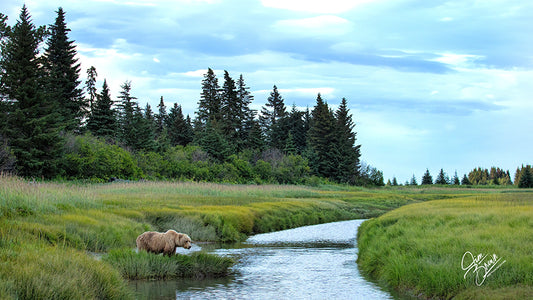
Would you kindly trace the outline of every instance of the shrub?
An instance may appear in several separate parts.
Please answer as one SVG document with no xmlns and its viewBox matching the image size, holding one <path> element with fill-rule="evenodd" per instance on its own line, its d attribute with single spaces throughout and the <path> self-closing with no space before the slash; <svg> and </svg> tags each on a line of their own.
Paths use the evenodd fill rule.
<svg viewBox="0 0 533 300">
<path fill-rule="evenodd" d="M 142 171 L 138 166 L 131 153 L 116 145 L 108 144 L 103 140 L 89 134 L 82 136 L 69 137 L 72 141 L 66 144 L 65 155 L 63 163 L 67 178 L 73 178 L 84 179 L 97 178 L 106 180 L 112 177 L 135 179 L 142 177 Z"/>
</svg>

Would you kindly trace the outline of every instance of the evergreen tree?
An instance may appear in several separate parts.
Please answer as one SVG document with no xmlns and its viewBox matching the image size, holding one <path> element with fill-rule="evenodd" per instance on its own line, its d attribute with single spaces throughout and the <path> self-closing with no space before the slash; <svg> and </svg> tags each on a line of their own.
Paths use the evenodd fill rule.
<svg viewBox="0 0 533 300">
<path fill-rule="evenodd" d="M 526 164 L 525 168 L 523 165 L 520 171 L 520 175 L 519 177 L 518 184 L 517 184 L 519 188 L 533 188 L 533 171 L 531 166 Z"/>
<path fill-rule="evenodd" d="M 217 122 L 209 122 L 205 130 L 205 133 L 202 137 L 199 142 L 202 149 L 208 153 L 212 158 L 219 162 L 225 161 L 229 157 L 231 153 L 230 146 L 215 124 Z"/>
<path fill-rule="evenodd" d="M 455 171 L 455 174 L 453 178 L 453 184 L 456 185 L 460 185 L 460 181 L 457 174 L 457 171 Z"/>
<path fill-rule="evenodd" d="M 192 128 L 190 123 L 190 119 L 185 120 L 182 110 L 181 106 L 175 103 L 173 107 L 170 111 L 168 118 L 168 133 L 171 145 L 173 146 L 180 145 L 185 146 L 190 143 L 193 139 L 192 132 Z"/>
<path fill-rule="evenodd" d="M 426 169 L 426 171 L 423 176 L 421 184 L 424 185 L 429 185 L 433 184 L 433 180 L 428 169 Z"/>
<path fill-rule="evenodd" d="M 8 28 L 2 25 L 2 29 L 5 39 L 2 43 L 2 52 L 0 64 L 0 93 L 3 97 L 2 109 L 7 112 L 3 118 L 7 125 L 3 129 L 3 134 L 7 139 L 10 147 L 17 161 L 16 169 L 22 176 L 43 176 L 49 178 L 58 174 L 58 161 L 62 153 L 63 140 L 59 132 L 63 129 L 59 121 L 59 115 L 55 113 L 58 109 L 56 103 L 47 96 L 45 88 L 45 76 L 42 59 L 39 55 L 39 46 L 44 37 L 45 27 L 36 28 L 32 23 L 30 14 L 24 4 L 19 19 L 13 28 Z"/>
<path fill-rule="evenodd" d="M 88 121 L 87 128 L 96 136 L 108 138 L 114 138 L 117 131 L 116 127 L 117 125 L 116 116 L 115 112 L 113 108 L 113 102 L 111 98 L 109 89 L 106 80 L 104 80 L 101 93 L 97 95 L 97 99 Z"/>
<path fill-rule="evenodd" d="M 88 96 L 87 102 L 89 106 L 89 111 L 92 111 L 94 107 L 97 98 L 96 77 L 98 76 L 96 70 L 94 66 L 92 66 L 85 72 L 87 73 L 86 88 Z"/>
<path fill-rule="evenodd" d="M 461 181 L 461 185 L 471 185 L 471 183 L 469 179 L 465 173 Z"/>
<path fill-rule="evenodd" d="M 242 106 L 239 102 L 235 82 L 229 75 L 228 71 L 224 71 L 224 83 L 221 95 L 221 108 L 222 118 L 220 122 L 222 132 L 226 139 L 233 149 L 232 153 L 235 153 L 239 151 L 238 147 L 241 142 L 239 138 L 240 132 L 242 129 L 243 119 L 242 110 Z"/>
<path fill-rule="evenodd" d="M 304 112 L 298 111 L 295 104 L 294 104 L 286 119 L 289 135 L 288 139 L 286 143 L 292 143 L 295 151 L 293 154 L 300 154 L 304 153 L 307 146 L 307 133 L 305 125 L 304 116 Z"/>
<path fill-rule="evenodd" d="M 68 35 L 69 30 L 65 22 L 65 14 L 62 8 L 58 8 L 56 22 L 50 26 L 50 36 L 47 42 L 47 48 L 45 53 L 48 84 L 47 89 L 50 98 L 58 102 L 58 110 L 61 115 L 61 121 L 65 124 L 68 131 L 79 130 L 84 112 L 88 107 L 83 97 L 82 90 L 78 87 L 80 84 L 79 76 L 80 70 L 80 65 L 76 56 L 76 47 L 73 41 L 69 40 Z"/>
<path fill-rule="evenodd" d="M 295 143 L 293 134 L 290 131 L 288 137 L 284 150 L 283 148 L 284 153 L 288 154 L 289 155 L 296 155 L 298 151 Z"/>
<path fill-rule="evenodd" d="M 393 177 L 392 184 L 392 186 L 398 186 L 398 183 L 396 177 Z"/>
<path fill-rule="evenodd" d="M 338 161 L 339 163 L 337 169 L 337 180 L 341 182 L 353 184 L 355 183 L 355 179 L 358 175 L 360 154 L 360 145 L 355 145 L 356 139 L 356 134 L 353 130 L 355 125 L 347 107 L 347 102 L 345 98 L 343 98 L 339 107 L 335 114 L 337 123 L 336 130 L 338 136 L 337 139 L 338 144 L 337 147 L 339 157 Z"/>
<path fill-rule="evenodd" d="M 134 119 L 134 115 L 136 108 L 138 105 L 134 100 L 138 99 L 131 95 L 131 82 L 126 80 L 121 86 L 122 90 L 120 91 L 118 106 L 118 119 L 119 133 L 118 137 L 119 141 L 123 143 L 128 147 L 136 148 L 137 141 L 138 137 L 133 133 L 138 131 Z"/>
<path fill-rule="evenodd" d="M 265 144 L 264 138 L 262 132 L 261 127 L 258 121 L 254 119 L 249 119 L 247 122 L 246 126 L 248 134 L 246 140 L 245 139 L 244 149 L 258 150 L 260 151 L 264 150 Z"/>
<path fill-rule="evenodd" d="M 237 83 L 237 98 L 239 109 L 240 117 L 239 115 L 240 122 L 238 130 L 239 140 L 239 144 L 237 145 L 238 151 L 248 148 L 249 149 L 259 149 L 257 148 L 253 148 L 257 143 L 257 141 L 248 141 L 252 138 L 255 139 L 260 137 L 260 128 L 257 133 L 257 129 L 255 119 L 257 112 L 249 107 L 254 99 L 255 98 L 251 94 L 243 79 L 243 75 L 241 74 Z M 259 136 L 256 134 L 259 133 Z"/>
<path fill-rule="evenodd" d="M 282 96 L 280 95 L 276 86 L 274 85 L 266 104 L 262 108 L 260 118 L 260 123 L 266 136 L 266 140 L 269 146 L 278 149 L 283 149 L 285 145 L 288 134 L 286 126 L 282 121 L 287 115 L 286 110 Z"/>
<path fill-rule="evenodd" d="M 415 176 L 414 173 L 412 177 L 409 185 L 415 186 L 419 185 L 418 184 Z M 424 184 L 423 182 L 422 184 Z"/>
<path fill-rule="evenodd" d="M 318 94 L 315 107 L 312 112 L 311 126 L 309 130 L 309 146 L 311 151 L 310 166 L 314 174 L 320 176 L 328 178 L 334 178 L 337 174 L 337 169 L 339 165 L 339 149 L 337 148 L 338 142 L 337 140 L 338 136 L 336 131 L 337 127 L 336 121 L 333 112 L 329 109 L 327 104 L 322 99 L 320 94 Z"/>
<path fill-rule="evenodd" d="M 149 116 L 150 112 L 145 110 L 144 115 L 142 109 L 136 104 L 134 108 L 132 123 L 132 130 L 131 134 L 134 135 L 135 139 L 132 139 L 129 146 L 133 148 L 133 150 L 138 151 L 154 151 L 156 147 L 155 140 L 155 132 L 153 126 L 153 116 Z"/>
<path fill-rule="evenodd" d="M 443 185 L 448 184 L 449 181 L 447 176 L 443 170 L 444 169 L 441 169 L 436 179 L 435 184 L 439 184 Z"/>
<path fill-rule="evenodd" d="M 166 105 L 165 107 L 163 96 L 161 96 L 159 105 L 158 106 L 158 113 L 155 117 L 156 129 L 156 134 L 161 135 L 166 126 L 166 124 L 168 121 L 168 115 L 166 111 Z"/>
<path fill-rule="evenodd" d="M 204 76 L 204 80 L 202 82 L 202 87 L 201 98 L 197 105 L 199 105 L 197 113 L 197 122 L 198 126 L 205 127 L 208 122 L 217 122 L 221 121 L 222 117 L 222 102 L 220 94 L 220 88 L 218 84 L 218 80 L 215 75 L 212 69 L 210 67 L 207 72 Z"/>
</svg>

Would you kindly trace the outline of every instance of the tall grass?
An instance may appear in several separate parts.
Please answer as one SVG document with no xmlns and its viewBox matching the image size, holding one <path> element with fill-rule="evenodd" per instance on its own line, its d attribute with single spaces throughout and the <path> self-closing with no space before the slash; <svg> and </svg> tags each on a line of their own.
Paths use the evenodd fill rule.
<svg viewBox="0 0 533 300">
<path fill-rule="evenodd" d="M 101 184 L 31 182 L 15 177 L 0 175 L 0 298 L 61 298 L 70 293 L 76 298 L 117 298 L 128 297 L 117 269 L 121 270 L 123 264 L 116 265 L 109 260 L 95 261 L 86 252 L 102 252 L 125 251 L 115 249 L 134 249 L 137 235 L 148 230 L 164 231 L 172 229 L 189 234 L 194 241 L 239 241 L 251 234 L 326 222 L 380 215 L 402 205 L 436 199 L 449 199 L 477 193 L 467 191 L 453 192 L 425 190 L 385 189 L 375 190 L 338 186 L 316 187 L 272 185 L 233 185 L 206 183 L 176 182 L 140 182 Z M 190 270 L 196 268 L 215 275 L 218 271 L 209 269 L 225 263 L 200 255 L 194 263 L 183 261 L 180 271 L 185 271 L 186 276 L 199 276 Z M 148 260 L 166 260 L 153 255 L 141 254 L 130 259 L 129 268 Z M 169 261 L 161 261 L 153 265 L 159 273 L 169 264 L 179 265 L 179 257 L 174 257 Z M 85 278 L 95 278 L 88 284 L 80 283 Z M 509 226 L 521 226 L 517 220 L 517 225 L 511 222 Z M 29 282 L 27 289 L 21 282 Z M 78 291 L 72 287 L 81 284 Z M 29 270 L 42 270 L 33 273 Z"/>
<path fill-rule="evenodd" d="M 65 184 L 61 184 L 34 182 L 29 182 L 20 178 L 6 175 L 0 173 L 0 217 L 8 217 L 25 216 L 39 214 L 59 213 L 66 210 L 95 208 L 102 207 L 101 202 L 97 201 L 94 194 L 84 186 Z"/>
<path fill-rule="evenodd" d="M 433 201 L 405 206 L 362 224 L 359 230 L 358 239 L 359 252 L 358 263 L 361 269 L 372 277 L 398 290 L 416 295 L 440 298 L 483 298 L 488 295 L 492 298 L 519 298 L 524 295 L 533 296 L 533 194 L 512 193 L 504 194 L 476 195 L 454 199 Z M 496 255 L 506 261 L 503 265 L 487 278 L 481 287 L 476 285 L 474 276 L 469 274 L 464 278 L 465 271 L 460 267 L 463 254 L 468 251 L 476 255 L 481 254 Z"/>
<path fill-rule="evenodd" d="M 142 251 L 136 252 L 130 249 L 117 249 L 104 256 L 103 259 L 119 270 L 123 277 L 130 279 L 162 279 L 185 278 L 212 278 L 226 276 L 229 272 L 229 268 L 235 263 L 231 258 L 214 255 L 201 252 L 196 252 L 190 255 L 175 255 L 170 257 L 162 255 L 155 255 Z"/>
<path fill-rule="evenodd" d="M 2 264 L 0 268 L 0 299 L 133 299 L 132 294 L 118 272 L 109 265 L 95 260 L 84 253 L 61 247 L 53 247 L 27 243 L 11 248 L 0 248 L 0 260 Z"/>
</svg>

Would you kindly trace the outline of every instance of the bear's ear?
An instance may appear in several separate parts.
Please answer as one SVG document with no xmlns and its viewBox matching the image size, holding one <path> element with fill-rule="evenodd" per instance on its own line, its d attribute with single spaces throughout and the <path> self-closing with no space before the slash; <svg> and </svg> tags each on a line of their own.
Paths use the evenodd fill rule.
<svg viewBox="0 0 533 300">
<path fill-rule="evenodd" d="M 175 237 L 175 241 L 176 245 L 181 245 L 182 243 L 182 239 L 184 235 L 185 234 L 179 233 L 177 233 Z"/>
</svg>

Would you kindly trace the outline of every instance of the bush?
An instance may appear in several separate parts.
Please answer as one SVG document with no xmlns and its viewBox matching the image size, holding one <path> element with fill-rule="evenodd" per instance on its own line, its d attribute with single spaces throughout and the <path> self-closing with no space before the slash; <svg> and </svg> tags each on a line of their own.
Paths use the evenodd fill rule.
<svg viewBox="0 0 533 300">
<path fill-rule="evenodd" d="M 132 179 L 137 179 L 142 177 L 142 171 L 138 166 L 131 153 L 116 145 L 108 144 L 103 140 L 89 134 L 82 136 L 69 137 L 70 142 L 67 142 L 65 148 L 64 167 L 67 178 L 88 179 L 94 178 L 106 180 L 112 177 Z"/>
</svg>

